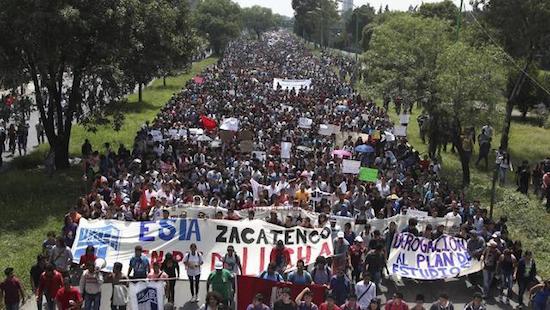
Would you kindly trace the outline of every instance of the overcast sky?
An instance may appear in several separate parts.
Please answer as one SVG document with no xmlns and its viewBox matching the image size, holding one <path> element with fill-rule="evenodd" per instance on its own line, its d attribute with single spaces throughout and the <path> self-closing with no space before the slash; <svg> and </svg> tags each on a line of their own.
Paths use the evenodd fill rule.
<svg viewBox="0 0 550 310">
<path fill-rule="evenodd" d="M 243 7 L 247 7 L 255 5 L 258 5 L 270 8 L 276 13 L 288 16 L 290 17 L 293 16 L 294 12 L 291 5 L 291 0 L 234 0 L 238 3 Z M 388 4 L 391 10 L 407 10 L 411 4 L 414 5 L 418 5 L 424 2 L 437 2 L 441 0 L 396 0 L 354 0 L 354 5 L 359 6 L 364 4 L 369 3 L 374 7 L 378 9 L 381 4 L 384 6 Z M 458 5 L 460 4 L 460 0 L 452 0 Z M 468 3 L 470 1 L 464 1 L 464 3 Z"/>
</svg>

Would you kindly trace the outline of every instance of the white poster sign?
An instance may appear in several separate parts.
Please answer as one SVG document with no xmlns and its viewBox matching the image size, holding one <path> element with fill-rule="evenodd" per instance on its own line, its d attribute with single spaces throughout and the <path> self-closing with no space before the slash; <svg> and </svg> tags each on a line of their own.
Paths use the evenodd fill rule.
<svg viewBox="0 0 550 310">
<path fill-rule="evenodd" d="M 273 83 L 273 88 L 275 91 L 278 87 L 280 85 L 282 89 L 288 90 L 295 89 L 295 91 L 299 91 L 301 87 L 302 88 L 310 88 L 312 81 L 311 79 L 288 79 L 274 78 Z"/>
<path fill-rule="evenodd" d="M 410 118 L 410 114 L 401 114 L 400 117 L 400 124 L 406 125 L 409 124 Z"/>
<path fill-rule="evenodd" d="M 220 126 L 221 131 L 222 130 L 233 131 L 235 132 L 239 130 L 239 120 L 236 118 L 227 118 L 223 120 Z"/>
<path fill-rule="evenodd" d="M 395 235 L 392 244 L 387 264 L 388 270 L 390 274 L 413 279 L 428 280 L 452 278 L 462 276 L 480 271 L 482 269 L 482 265 L 480 261 L 471 257 L 467 250 L 467 240 L 447 235 L 442 236 L 436 240 L 432 240 L 428 238 L 418 237 L 408 233 L 400 233 Z"/>
<path fill-rule="evenodd" d="M 131 282 L 129 285 L 129 299 L 130 309 L 137 310 L 154 310 L 152 309 L 160 310 L 164 309 L 164 287 L 166 283 L 163 281 L 151 282 Z"/>
<path fill-rule="evenodd" d="M 312 263 L 318 255 L 332 256 L 332 241 L 330 228 L 309 229 L 297 227 L 287 229 L 261 220 L 245 221 L 216 220 L 211 219 L 170 219 L 155 221 L 132 222 L 112 220 L 87 220 L 81 218 L 72 249 L 74 259 L 77 263 L 89 244 L 95 247 L 97 256 L 106 260 L 107 264 L 105 271 L 111 271 L 115 262 L 123 263 L 123 270 L 127 270 L 136 245 L 141 245 L 150 262 L 162 262 L 166 253 L 172 253 L 177 262 L 181 262 L 190 245 L 195 242 L 199 251 L 203 253 L 203 263 L 200 277 L 205 280 L 215 266 L 215 262 L 221 259 L 225 253 L 228 245 L 233 245 L 242 262 L 243 274 L 248 275 L 256 275 L 265 270 L 270 260 L 270 253 L 278 240 L 282 240 L 287 248 L 291 251 L 291 265 L 295 266 L 297 260 L 301 258 L 305 260 L 307 264 Z"/>
<path fill-rule="evenodd" d="M 337 134 L 340 133 L 340 126 L 329 124 L 322 124 L 320 125 L 319 126 L 319 130 L 318 132 L 320 135 L 329 136 L 333 134 Z"/>
<path fill-rule="evenodd" d="M 407 209 L 407 215 L 408 215 L 415 218 L 419 219 L 428 218 L 428 212 L 414 209 Z"/>
<path fill-rule="evenodd" d="M 345 174 L 359 174 L 359 172 L 361 165 L 361 161 L 344 159 L 342 165 L 342 173 Z"/>
<path fill-rule="evenodd" d="M 291 153 L 292 143 L 290 142 L 282 142 L 281 145 L 281 158 L 284 159 L 290 159 Z"/>
<path fill-rule="evenodd" d="M 312 119 L 304 117 L 300 117 L 298 121 L 298 127 L 308 129 L 310 129 L 312 125 L 313 121 Z"/>
</svg>

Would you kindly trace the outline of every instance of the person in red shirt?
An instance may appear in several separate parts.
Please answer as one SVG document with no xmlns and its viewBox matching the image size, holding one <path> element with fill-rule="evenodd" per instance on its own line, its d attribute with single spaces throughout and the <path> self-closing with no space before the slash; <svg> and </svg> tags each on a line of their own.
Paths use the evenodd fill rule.
<svg viewBox="0 0 550 310">
<path fill-rule="evenodd" d="M 40 303 L 42 302 L 42 296 L 45 296 L 47 303 L 47 309 L 54 309 L 55 305 L 55 301 L 56 295 L 58 290 L 63 287 L 63 278 L 60 272 L 57 271 L 52 264 L 46 265 L 44 273 L 41 275 L 39 284 L 37 292 L 37 302 Z"/>
<path fill-rule="evenodd" d="M 355 280 L 355 282 L 361 281 L 361 275 L 363 271 L 363 265 L 365 254 L 365 247 L 363 243 L 363 239 L 361 236 L 357 236 L 354 240 L 354 244 L 350 248 L 349 253 L 350 251 L 350 259 L 352 270 L 352 280 Z"/>
<path fill-rule="evenodd" d="M 20 280 L 13 275 L 14 268 L 9 267 L 4 270 L 6 278 L 4 282 L 0 283 L 0 293 L 4 295 L 4 303 L 7 310 L 14 309 L 19 309 L 19 304 L 24 303 L 25 299 L 25 295 Z"/>
<path fill-rule="evenodd" d="M 326 298 L 326 301 L 319 306 L 319 310 L 341 310 L 341 308 L 335 304 L 335 299 L 333 295 L 329 294 Z"/>
<path fill-rule="evenodd" d="M 95 254 L 95 249 L 93 246 L 89 245 L 88 245 L 85 251 L 85 254 L 80 257 L 79 265 L 82 269 L 86 269 L 87 263 L 90 262 L 95 263 L 95 261 L 97 258 Z"/>
<path fill-rule="evenodd" d="M 276 247 L 273 248 L 270 254 L 270 263 L 274 263 L 276 267 L 276 271 L 280 273 L 281 274 L 283 274 L 285 270 L 290 263 L 290 253 L 289 249 L 285 247 L 283 242 L 282 240 L 278 240 L 276 244 Z"/>
<path fill-rule="evenodd" d="M 64 281 L 64 286 L 57 291 L 55 298 L 57 305 L 58 309 L 63 310 L 73 310 L 80 309 L 83 303 L 83 299 L 78 289 L 70 285 L 70 281 L 69 277 L 65 277 L 63 281 Z"/>
<path fill-rule="evenodd" d="M 402 293 L 398 292 L 397 291 L 394 295 L 393 299 L 387 302 L 384 309 L 387 310 L 409 310 L 409 308 L 407 304 L 403 301 L 403 297 Z"/>
</svg>

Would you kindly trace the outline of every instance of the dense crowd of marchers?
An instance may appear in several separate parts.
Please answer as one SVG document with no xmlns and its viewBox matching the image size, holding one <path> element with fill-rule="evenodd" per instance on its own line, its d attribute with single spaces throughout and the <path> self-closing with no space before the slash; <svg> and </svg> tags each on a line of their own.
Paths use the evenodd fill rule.
<svg viewBox="0 0 550 310">
<path fill-rule="evenodd" d="M 166 295 L 169 303 L 174 304 L 175 295 L 188 293 L 174 291 L 182 263 L 190 282 L 190 301 L 197 302 L 203 251 L 193 244 L 180 262 L 169 252 L 161 262 L 152 263 L 137 245 L 126 275 L 119 261 L 114 264 L 113 273 L 100 272 L 94 247 L 89 247 L 76 265 L 71 251 L 80 219 L 110 219 L 126 221 L 159 221 L 177 217 L 188 217 L 187 208 L 205 208 L 196 218 L 206 221 L 210 219 L 245 220 L 236 211 L 245 210 L 251 220 L 259 207 L 295 207 L 318 215 L 317 223 L 306 217 L 288 215 L 284 219 L 274 210 L 265 221 L 286 228 L 330 228 L 333 240 L 333 256 L 316 257 L 314 267 L 304 266 L 304 261 L 291 262 L 285 243 L 280 239 L 273 247 L 268 268 L 257 276 L 266 280 L 325 285 L 326 293 L 323 304 L 312 305 L 312 294 L 307 288 L 292 300 L 288 289 L 282 290 L 280 299 L 271 304 L 258 294 L 248 309 L 310 309 L 335 310 L 380 309 L 380 285 L 387 274 L 386 264 L 393 239 L 401 233 L 436 240 L 447 234 L 465 241 L 469 257 L 483 262 L 483 270 L 467 277 L 480 288 L 466 309 L 484 309 L 483 299 L 499 294 L 504 304 L 513 296 L 512 285 L 516 280 L 519 285 L 519 300 L 522 305 L 526 289 L 535 309 L 543 309 L 550 293 L 550 282 L 535 285 L 536 265 L 531 252 L 508 238 L 506 217 L 494 222 L 479 201 L 468 201 L 460 191 L 455 191 L 439 178 L 440 163 L 421 156 L 405 140 L 392 134 L 393 125 L 385 109 L 358 95 L 346 80 L 355 73 L 356 64 L 349 59 L 324 53 L 318 58 L 289 34 L 271 32 L 258 41 L 237 40 L 229 44 L 219 62 L 191 81 L 171 99 L 152 122 L 142 125 L 131 151 L 122 147 L 116 152 L 107 143 L 102 150 L 96 150 L 86 141 L 82 147 L 84 176 L 87 192 L 68 213 L 60 235 L 51 231 L 31 272 L 32 286 L 39 307 L 67 309 L 99 309 L 103 282 L 113 283 L 112 309 L 125 309 L 128 301 L 127 279 L 166 279 Z M 208 294 L 202 309 L 221 309 L 234 306 L 235 277 L 242 271 L 240 259 L 231 245 L 208 278 L 207 285 Z M 16 309 L 25 296 L 12 268 L 6 268 L 6 279 L 1 285 L 8 309 Z M 413 211 L 426 211 L 427 218 L 444 218 L 458 225 L 452 226 L 424 224 L 421 228 L 417 219 L 411 217 L 403 230 L 390 218 Z M 354 174 L 342 174 L 344 159 L 359 160 L 362 167 L 378 169 L 377 182 L 363 182 Z M 286 89 L 272 83 L 274 78 L 311 79 L 310 88 Z M 388 297 L 384 309 L 409 309 L 400 292 Z M 430 309 L 454 309 L 443 287 L 440 297 Z M 386 228 L 372 230 L 370 222 L 389 218 Z M 326 123 L 340 129 L 327 135 L 318 129 Z M 236 131 L 221 130 L 228 119 L 239 127 Z M 70 284 L 78 270 L 82 271 L 78 290 Z M 424 309 L 424 296 L 417 296 L 413 309 Z M 282 146 L 291 142 L 290 158 L 283 156 Z M 299 125 L 301 117 L 312 121 L 308 126 Z M 336 218 L 349 218 L 341 228 Z M 549 161 L 544 172 L 550 172 Z"/>
</svg>

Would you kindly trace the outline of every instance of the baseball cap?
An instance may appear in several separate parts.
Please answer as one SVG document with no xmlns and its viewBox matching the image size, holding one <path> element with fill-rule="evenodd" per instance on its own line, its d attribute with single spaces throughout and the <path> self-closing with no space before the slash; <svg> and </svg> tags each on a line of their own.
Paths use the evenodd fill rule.
<svg viewBox="0 0 550 310">
<path fill-rule="evenodd" d="M 224 269 L 223 268 L 223 263 L 220 261 L 216 261 L 215 265 L 215 269 L 218 270 Z"/>
<path fill-rule="evenodd" d="M 344 232 L 340 231 L 337 233 L 337 238 L 344 238 Z"/>
</svg>

